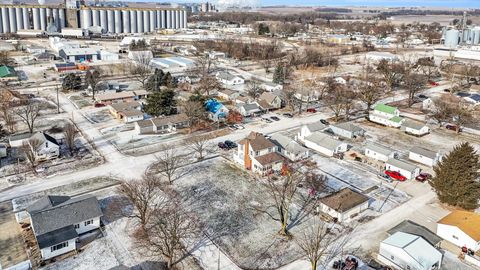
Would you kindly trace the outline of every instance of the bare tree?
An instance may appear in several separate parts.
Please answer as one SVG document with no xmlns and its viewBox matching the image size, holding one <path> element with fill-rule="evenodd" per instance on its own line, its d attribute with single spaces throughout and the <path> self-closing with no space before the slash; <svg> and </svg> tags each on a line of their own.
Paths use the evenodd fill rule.
<svg viewBox="0 0 480 270">
<path fill-rule="evenodd" d="M 383 76 L 384 80 L 389 88 L 391 91 L 393 87 L 393 86 L 397 85 L 405 72 L 405 67 L 402 63 L 392 62 L 384 59 L 380 61 L 377 65 L 377 69 L 379 73 Z"/>
<path fill-rule="evenodd" d="M 222 83 L 217 80 L 214 76 L 213 76 L 208 75 L 201 78 L 196 88 L 199 92 L 207 96 L 210 96 L 215 90 L 217 91 L 223 89 L 223 87 Z"/>
<path fill-rule="evenodd" d="M 85 80 L 87 85 L 90 86 L 92 93 L 92 99 L 95 100 L 95 95 L 97 91 L 100 81 L 101 83 L 102 77 L 102 73 L 101 75 L 100 69 L 96 69 L 92 70 L 94 71 L 88 70 L 85 76 Z"/>
<path fill-rule="evenodd" d="M 177 172 L 184 163 L 186 157 L 178 152 L 178 148 L 173 145 L 163 145 L 160 151 L 156 156 L 156 160 L 155 167 L 159 174 L 163 176 L 167 179 L 169 184 L 173 184 Z"/>
<path fill-rule="evenodd" d="M 305 229 L 302 234 L 296 237 L 296 242 L 302 251 L 304 255 L 309 261 L 311 264 L 311 269 L 316 270 L 321 264 L 326 269 L 326 264 L 330 262 L 334 258 L 339 255 L 346 243 L 348 238 L 346 235 L 337 234 L 335 235 L 332 231 L 333 226 L 329 226 L 329 224 L 324 222 L 315 216 L 313 224 Z"/>
<path fill-rule="evenodd" d="M 15 112 L 22 120 L 27 126 L 29 130 L 30 133 L 34 133 L 33 132 L 35 125 L 36 120 L 39 115 L 40 111 L 40 105 L 31 102 L 26 105 L 15 110 Z"/>
<path fill-rule="evenodd" d="M 184 145 L 192 149 L 195 154 L 197 154 L 197 158 L 198 160 L 202 160 L 207 153 L 213 149 L 212 145 L 210 141 L 213 137 L 213 136 L 206 134 L 204 135 L 197 135 L 191 136 L 185 139 L 184 140 Z"/>
<path fill-rule="evenodd" d="M 208 57 L 210 56 L 206 54 L 205 55 L 197 57 L 194 67 L 187 71 L 187 74 L 200 77 L 200 79 L 201 79 L 210 75 L 211 70 L 215 68 L 216 64 L 216 60 L 212 58 Z"/>
<path fill-rule="evenodd" d="M 284 86 L 282 90 L 282 99 L 285 100 L 286 104 L 287 107 L 292 111 L 294 111 L 298 101 L 296 97 L 297 91 L 298 91 L 297 88 L 292 85 L 287 85 L 289 86 Z"/>
<path fill-rule="evenodd" d="M 404 81 L 404 85 L 408 92 L 408 105 L 409 107 L 413 105 L 415 99 L 415 95 L 421 90 L 425 87 L 426 80 L 425 76 L 411 72 L 409 72 L 409 73 L 405 75 L 403 81 Z"/>
<path fill-rule="evenodd" d="M 143 88 L 145 87 L 145 84 L 148 79 L 152 73 L 152 70 L 149 65 L 152 58 L 151 53 L 150 51 L 135 51 L 133 60 L 135 63 L 130 65 L 129 68 L 130 73 L 137 81 L 141 83 Z"/>
<path fill-rule="evenodd" d="M 125 196 L 132 204 L 136 210 L 134 215 L 139 221 L 142 227 L 145 228 L 150 220 L 153 210 L 158 208 L 165 203 L 165 200 L 160 189 L 161 179 L 157 176 L 148 174 L 144 174 L 140 180 L 122 181 L 121 185 L 118 188 L 119 193 Z"/>
<path fill-rule="evenodd" d="M 265 193 L 271 202 L 271 204 L 264 208 L 255 207 L 256 210 L 264 213 L 274 220 L 279 222 L 281 226 L 279 233 L 288 237 L 289 233 L 288 228 L 290 217 L 290 210 L 295 196 L 297 192 L 297 188 L 299 183 L 303 182 L 305 176 L 297 169 L 296 169 L 277 179 L 270 177 L 268 178 L 265 185 L 267 192 Z"/>
<path fill-rule="evenodd" d="M 166 260 L 166 269 L 173 269 L 179 258 L 185 254 L 185 248 L 184 243 L 197 235 L 201 227 L 197 219 L 194 218 L 193 214 L 184 210 L 177 201 L 171 200 L 167 206 L 159 208 L 152 209 L 152 214 L 149 222 L 145 230 L 139 230 L 135 237 L 142 247 L 159 256 Z"/>
<path fill-rule="evenodd" d="M 63 133 L 65 141 L 65 143 L 69 149 L 71 155 L 73 155 L 73 154 L 75 150 L 75 140 L 78 134 L 78 132 L 75 126 L 71 123 L 67 123 L 64 128 Z"/>
<path fill-rule="evenodd" d="M 433 103 L 433 107 L 429 115 L 430 117 L 438 122 L 439 128 L 442 124 L 442 122 L 449 120 L 451 117 L 452 112 L 451 111 L 451 107 L 449 103 L 443 98 L 434 98 L 436 99 L 432 99 Z"/>
<path fill-rule="evenodd" d="M 181 111 L 186 114 L 189 119 L 190 126 L 195 126 L 198 122 L 200 120 L 204 118 L 206 113 L 205 109 L 203 105 L 200 101 L 194 101 L 188 100 L 190 101 L 185 101 L 181 103 Z"/>
<path fill-rule="evenodd" d="M 251 97 L 252 99 L 257 100 L 264 91 L 264 89 L 260 87 L 260 85 L 258 82 L 254 81 L 249 81 L 246 86 L 246 89 L 247 95 Z"/>
<path fill-rule="evenodd" d="M 473 110 L 472 105 L 462 99 L 456 99 L 458 103 L 454 103 L 452 107 L 451 106 L 452 121 L 456 126 L 456 133 L 460 133 L 461 127 L 465 125 L 474 121 Z"/>
<path fill-rule="evenodd" d="M 20 151 L 28 162 L 33 172 L 35 172 L 35 167 L 36 169 L 38 159 L 37 156 L 37 150 L 40 146 L 43 143 L 37 139 L 28 139 L 23 142 L 21 148 L 20 146 Z"/>
<path fill-rule="evenodd" d="M 371 73 L 371 69 L 366 69 L 363 78 L 362 82 L 358 85 L 357 91 L 358 95 L 358 99 L 366 105 L 366 109 L 365 113 L 368 113 L 372 105 L 381 99 L 385 95 L 386 91 L 384 83 L 373 74 Z"/>
<path fill-rule="evenodd" d="M 7 130 L 11 133 L 15 132 L 15 122 L 14 115 L 13 111 L 11 107 L 10 101 L 7 96 L 9 96 L 6 94 L 1 96 L 0 103 L 0 118 L 4 120 Z"/>
</svg>

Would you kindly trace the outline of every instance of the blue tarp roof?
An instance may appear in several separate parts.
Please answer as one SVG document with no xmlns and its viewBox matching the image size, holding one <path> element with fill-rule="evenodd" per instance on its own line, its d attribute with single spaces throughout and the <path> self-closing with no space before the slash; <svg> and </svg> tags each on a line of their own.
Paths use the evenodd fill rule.
<svg viewBox="0 0 480 270">
<path fill-rule="evenodd" d="M 206 101 L 205 106 L 208 111 L 212 113 L 217 113 L 224 105 L 217 101 L 217 100 L 214 99 L 210 99 Z"/>
</svg>

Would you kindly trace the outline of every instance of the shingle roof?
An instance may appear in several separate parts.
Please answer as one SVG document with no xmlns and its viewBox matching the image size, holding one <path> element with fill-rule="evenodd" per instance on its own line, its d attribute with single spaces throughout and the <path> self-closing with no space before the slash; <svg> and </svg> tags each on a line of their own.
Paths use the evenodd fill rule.
<svg viewBox="0 0 480 270">
<path fill-rule="evenodd" d="M 312 142 L 324 148 L 331 150 L 335 150 L 339 145 L 343 144 L 343 142 L 337 140 L 326 134 L 319 132 L 314 132 L 309 136 L 304 139 Z"/>
<path fill-rule="evenodd" d="M 389 158 L 386 163 L 398 168 L 400 168 L 411 172 L 415 170 L 417 167 L 415 165 L 405 161 L 393 158 Z"/>
<path fill-rule="evenodd" d="M 338 191 L 320 199 L 320 202 L 340 213 L 346 212 L 347 211 L 369 200 L 369 197 L 353 190 L 349 188 L 344 188 Z"/>
<path fill-rule="evenodd" d="M 126 110 L 133 110 L 141 106 L 139 102 L 135 101 L 131 101 L 133 102 L 124 102 L 112 104 L 109 106 L 113 107 L 111 108 L 118 112 Z"/>
<path fill-rule="evenodd" d="M 262 100 L 262 99 L 266 101 L 267 103 L 271 104 L 277 97 L 278 96 L 270 92 L 264 92 L 260 95 L 259 99 Z"/>
<path fill-rule="evenodd" d="M 232 80 L 236 78 L 238 76 L 235 76 L 227 72 L 219 72 L 217 76 L 219 78 L 223 80 L 231 81 Z"/>
<path fill-rule="evenodd" d="M 246 103 L 248 104 L 243 104 L 239 106 L 242 107 L 243 107 L 246 112 L 258 110 L 260 110 L 260 108 L 257 103 Z"/>
<path fill-rule="evenodd" d="M 406 119 L 402 124 L 402 126 L 417 130 L 419 130 L 426 126 L 425 124 L 417 121 L 409 120 L 411 119 Z"/>
<path fill-rule="evenodd" d="M 145 120 L 141 120 L 136 122 L 137 125 L 142 128 L 149 127 L 153 127 L 153 123 L 151 119 L 147 119 Z"/>
<path fill-rule="evenodd" d="M 135 94 L 131 91 L 127 91 L 123 92 L 104 94 L 97 95 L 96 98 L 98 100 L 104 101 L 105 100 L 111 100 L 127 98 L 131 98 L 135 97 Z"/>
<path fill-rule="evenodd" d="M 363 129 L 358 126 L 353 124 L 354 123 L 347 122 L 343 122 L 345 123 L 341 123 L 334 125 L 334 126 L 340 129 L 346 130 L 352 132 L 359 132 L 364 131 Z"/>
<path fill-rule="evenodd" d="M 437 152 L 425 149 L 426 148 L 417 147 L 415 147 L 410 149 L 410 152 L 418 154 L 429 158 L 434 159 L 437 157 Z"/>
<path fill-rule="evenodd" d="M 32 206 L 27 208 L 27 212 L 29 212 L 32 222 L 32 226 L 36 235 L 40 235 L 54 231 L 83 221 L 102 216 L 102 212 L 97 201 L 96 197 L 90 195 L 78 196 L 80 197 L 66 199 L 65 197 L 53 196 L 42 199 L 32 204 Z M 39 207 L 35 206 L 38 202 L 41 206 Z"/>
<path fill-rule="evenodd" d="M 420 236 L 429 242 L 431 245 L 435 246 L 439 245 L 437 244 L 442 241 L 442 238 L 438 236 L 434 233 L 425 227 L 413 222 L 409 220 L 404 220 L 404 221 L 398 224 L 394 227 L 387 231 L 391 235 L 392 235 L 397 232 L 402 232 L 415 235 Z"/>
<path fill-rule="evenodd" d="M 52 246 L 75 238 L 79 236 L 75 229 L 73 225 L 68 225 L 68 226 L 55 230 L 51 232 L 36 236 L 37 241 L 40 248 L 40 249 Z"/>
<path fill-rule="evenodd" d="M 327 126 L 320 122 L 314 122 L 316 123 L 307 124 L 306 126 L 312 133 L 316 131 L 320 131 L 326 128 Z"/>
<path fill-rule="evenodd" d="M 162 126 L 170 124 L 176 124 L 182 122 L 188 121 L 188 117 L 186 114 L 182 113 L 180 114 L 172 115 L 168 116 L 155 118 L 151 119 L 151 120 L 155 126 Z"/>
<path fill-rule="evenodd" d="M 436 223 L 449 225 L 457 227 L 476 241 L 480 241 L 480 215 L 473 212 L 455 210 L 449 214 L 441 219 Z"/>
<path fill-rule="evenodd" d="M 388 156 L 393 152 L 395 151 L 384 146 L 374 142 L 369 142 L 365 147 L 365 148 L 373 151 L 377 153 L 379 153 L 383 155 Z"/>
<path fill-rule="evenodd" d="M 390 114 L 394 114 L 397 109 L 397 108 L 383 104 L 379 103 L 374 108 L 374 110 Z"/>
<path fill-rule="evenodd" d="M 279 154 L 275 152 L 274 152 L 263 155 L 255 157 L 255 161 L 256 160 L 263 166 L 274 163 L 274 162 L 283 161 L 283 157 Z"/>
<path fill-rule="evenodd" d="M 291 153 L 298 154 L 304 153 L 304 152 L 308 151 L 308 149 L 300 145 L 300 144 L 284 135 L 280 134 L 275 134 L 271 136 L 271 141 L 280 147 Z"/>
<path fill-rule="evenodd" d="M 255 151 L 261 151 L 261 150 L 270 148 L 276 146 L 273 142 L 264 137 L 264 135 L 259 133 L 253 132 L 251 132 L 247 137 L 239 142 L 241 144 L 245 144 L 248 142 L 251 148 Z"/>
</svg>

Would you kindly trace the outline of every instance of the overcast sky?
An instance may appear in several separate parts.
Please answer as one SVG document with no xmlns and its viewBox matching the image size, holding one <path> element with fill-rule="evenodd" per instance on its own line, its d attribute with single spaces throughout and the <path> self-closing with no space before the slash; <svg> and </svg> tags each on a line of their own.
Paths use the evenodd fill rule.
<svg viewBox="0 0 480 270">
<path fill-rule="evenodd" d="M 350 5 L 361 6 L 365 5 L 370 6 L 392 6 L 396 7 L 401 6 L 424 6 L 447 7 L 457 7 L 476 8 L 480 8 L 480 0 L 411 0 L 333 0 L 301 0 L 292 2 L 291 0 L 264 0 L 260 2 L 263 6 L 268 5 L 292 5 L 294 2 L 294 5 L 313 5 L 317 6 L 321 5 L 336 6 L 341 6 Z"/>
</svg>

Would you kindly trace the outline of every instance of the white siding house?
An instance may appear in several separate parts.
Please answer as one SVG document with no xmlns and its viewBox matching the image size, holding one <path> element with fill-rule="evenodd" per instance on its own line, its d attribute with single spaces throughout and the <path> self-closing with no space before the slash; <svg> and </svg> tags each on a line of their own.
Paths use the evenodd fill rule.
<svg viewBox="0 0 480 270">
<path fill-rule="evenodd" d="M 218 72 L 216 75 L 217 80 L 226 85 L 232 86 L 233 85 L 237 85 L 244 84 L 245 82 L 245 81 L 242 77 L 230 74 L 231 73 L 225 72 Z"/>
<path fill-rule="evenodd" d="M 404 176 L 408 179 L 413 179 L 420 174 L 420 168 L 419 168 L 413 164 L 409 163 L 409 162 L 393 158 L 390 158 L 386 161 L 385 166 L 386 170 L 394 171 L 398 172 Z"/>
<path fill-rule="evenodd" d="M 300 130 L 300 131 L 297 135 L 297 140 L 300 142 L 304 143 L 305 138 L 313 134 L 314 132 L 326 130 L 325 129 L 328 127 L 320 122 L 316 122 L 311 124 L 303 125 Z"/>
<path fill-rule="evenodd" d="M 401 130 L 408 134 L 411 134 L 417 136 L 422 136 L 427 134 L 430 132 L 430 128 L 426 125 L 423 123 L 407 119 L 402 123 Z"/>
<path fill-rule="evenodd" d="M 309 150 L 301 145 L 295 141 L 291 139 L 286 136 L 279 134 L 275 134 L 271 136 L 270 140 L 278 146 L 277 151 L 283 156 L 287 158 L 292 161 L 296 161 L 308 158 L 309 156 Z"/>
<path fill-rule="evenodd" d="M 365 130 L 356 125 L 355 125 L 351 123 L 347 122 L 345 123 L 341 123 L 334 125 L 330 126 L 330 128 L 335 135 L 342 137 L 351 139 L 359 137 L 363 137 L 365 133 Z"/>
<path fill-rule="evenodd" d="M 306 147 L 314 150 L 327 156 L 331 157 L 337 154 L 345 152 L 348 150 L 348 144 L 335 139 L 328 135 L 320 132 L 315 132 L 304 139 L 304 143 Z"/>
<path fill-rule="evenodd" d="M 380 246 L 377 259 L 381 262 L 396 269 L 425 270 L 429 270 L 440 269 L 442 263 L 443 257 L 442 253 L 420 236 L 402 232 L 397 232 L 392 235 L 380 243 Z"/>
<path fill-rule="evenodd" d="M 401 127 L 402 123 L 403 123 L 404 119 L 400 117 L 400 113 L 398 109 L 397 108 L 382 104 L 377 104 L 374 108 L 374 110 L 369 113 L 369 120 L 376 123 L 384 125 L 390 127 L 394 127 L 398 128 Z"/>
<path fill-rule="evenodd" d="M 409 159 L 416 162 L 432 167 L 435 166 L 440 159 L 441 157 L 439 153 L 422 148 L 418 147 L 416 147 L 409 150 Z"/>
<path fill-rule="evenodd" d="M 378 160 L 386 162 L 389 158 L 396 158 L 394 157 L 398 154 L 396 151 L 379 144 L 378 143 L 370 142 L 365 147 L 365 156 Z"/>
<path fill-rule="evenodd" d="M 347 222 L 360 213 L 365 210 L 369 208 L 369 197 L 368 197 L 349 188 L 345 188 L 338 191 L 320 199 L 317 207 L 317 211 L 320 211 L 334 218 L 340 222 Z"/>
<path fill-rule="evenodd" d="M 437 235 L 451 243 L 459 247 L 466 247 L 475 251 L 480 250 L 480 215 L 472 212 L 455 210 L 437 222 Z"/>
</svg>

